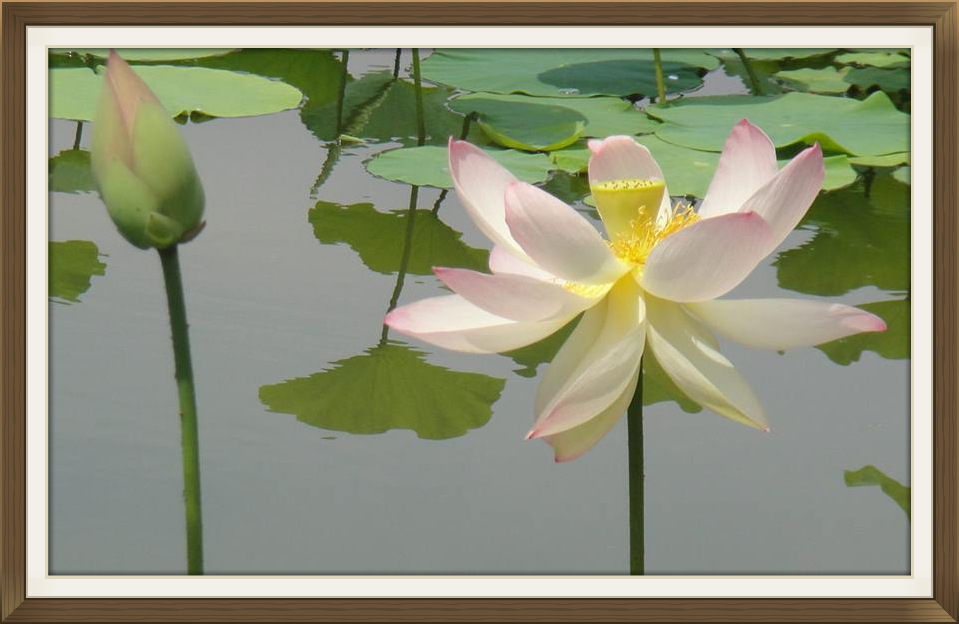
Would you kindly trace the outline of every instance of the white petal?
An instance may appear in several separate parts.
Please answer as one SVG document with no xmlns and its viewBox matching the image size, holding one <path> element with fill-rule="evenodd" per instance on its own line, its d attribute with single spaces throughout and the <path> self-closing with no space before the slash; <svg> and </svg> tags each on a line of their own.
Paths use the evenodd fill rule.
<svg viewBox="0 0 959 624">
<path fill-rule="evenodd" d="M 523 275 L 544 281 L 557 281 L 554 275 L 534 265 L 529 257 L 524 254 L 523 258 L 519 258 L 504 247 L 494 246 L 489 255 L 488 265 L 491 272 L 498 274 L 502 273 L 506 274 Z"/>
<path fill-rule="evenodd" d="M 743 119 L 733 129 L 728 137 L 709 188 L 698 211 L 701 217 L 706 218 L 737 211 L 758 190 L 775 177 L 778 171 L 775 148 L 772 142 L 762 130 Z"/>
<path fill-rule="evenodd" d="M 526 183 L 518 182 L 510 185 L 506 192 L 506 218 L 511 234 L 530 258 L 541 268 L 568 281 L 592 284 L 603 284 L 613 282 L 628 270 L 611 252 L 601 235 L 587 220 L 566 204 L 544 191 Z"/>
<path fill-rule="evenodd" d="M 574 460 L 581 456 L 590 449 L 610 431 L 624 414 L 633 398 L 639 379 L 639 369 L 637 368 L 635 375 L 620 396 L 614 401 L 612 405 L 595 417 L 580 425 L 557 434 L 543 437 L 545 441 L 553 447 L 555 462 L 566 462 Z"/>
<path fill-rule="evenodd" d="M 639 288 L 632 279 L 626 278 L 617 283 L 610 292 L 605 301 L 588 311 L 549 367 L 537 393 L 536 404 L 537 418 L 528 437 L 533 438 L 556 434 L 582 424 L 602 413 L 615 402 L 637 373 L 644 347 L 645 329 L 645 308 Z"/>
<path fill-rule="evenodd" d="M 741 208 L 741 212 L 755 211 L 770 225 L 771 233 L 767 254 L 772 252 L 799 223 L 820 191 L 824 177 L 824 168 L 821 148 L 817 144 L 802 152 L 794 158 L 771 180 L 748 199 Z"/>
<path fill-rule="evenodd" d="M 453 350 L 477 353 L 497 353 L 513 350 L 533 343 L 555 332 L 572 319 L 572 316 L 539 322 L 519 322 L 494 315 L 479 308 L 457 295 L 451 295 L 426 299 L 394 309 L 384 319 L 385 324 L 401 333 L 412 336 L 431 344 Z"/>
<path fill-rule="evenodd" d="M 434 274 L 454 292 L 484 310 L 501 317 L 519 321 L 541 321 L 561 315 L 568 317 L 577 314 L 597 302 L 598 298 L 579 296 L 559 285 L 526 276 L 505 274 L 492 275 L 464 269 L 435 267 Z"/>
<path fill-rule="evenodd" d="M 783 350 L 820 344 L 862 332 L 886 331 L 886 323 L 875 315 L 851 306 L 800 299 L 765 299 L 761 300 L 718 300 L 687 304 L 687 308 L 710 328 L 740 343 L 755 348 Z"/>
<path fill-rule="evenodd" d="M 770 231 L 767 223 L 756 213 L 732 213 L 696 222 L 663 239 L 648 256 L 642 279 L 642 286 L 654 295 L 674 301 L 684 302 L 710 300 L 724 294 L 742 282 L 768 252 Z"/>
<path fill-rule="evenodd" d="M 647 297 L 648 324 L 647 335 L 650 349 L 663 370 L 689 398 L 714 411 L 735 421 L 764 430 L 768 429 L 766 416 L 761 404 L 748 384 L 733 366 L 714 346 L 714 340 L 703 327 L 684 310 L 682 306 L 653 297 Z"/>
<path fill-rule="evenodd" d="M 479 229 L 496 245 L 508 248 L 515 256 L 522 257 L 526 256 L 513 239 L 505 222 L 504 194 L 508 186 L 517 180 L 514 176 L 484 151 L 465 141 L 456 141 L 451 138 L 448 145 L 449 168 L 456 192 L 465 209 Z"/>
</svg>

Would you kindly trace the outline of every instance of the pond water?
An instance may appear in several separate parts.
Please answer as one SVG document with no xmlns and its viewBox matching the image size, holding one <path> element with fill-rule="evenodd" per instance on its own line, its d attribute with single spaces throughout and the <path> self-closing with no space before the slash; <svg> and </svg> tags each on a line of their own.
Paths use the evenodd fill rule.
<svg viewBox="0 0 959 624">
<path fill-rule="evenodd" d="M 416 192 L 418 228 L 407 273 L 399 274 L 411 186 L 369 174 L 365 163 L 383 150 L 416 145 L 408 51 L 404 51 L 395 111 L 379 108 L 350 134 L 367 141 L 333 143 L 336 106 L 313 92 L 316 107 L 181 126 L 207 192 L 206 229 L 181 252 L 198 396 L 206 574 L 628 574 L 627 430 L 623 420 L 582 459 L 557 465 L 547 444 L 523 440 L 532 422 L 533 396 L 545 365 L 534 355 L 472 355 L 444 351 L 391 332 L 382 344 L 383 317 L 395 295 L 401 304 L 444 293 L 429 264 L 483 265 L 490 244 L 470 220 L 455 195 L 425 185 Z M 756 351 L 722 341 L 723 351 L 753 386 L 770 416 L 771 432 L 763 434 L 707 411 L 687 412 L 671 399 L 645 407 L 646 574 L 909 574 L 910 519 L 879 487 L 847 487 L 843 472 L 872 465 L 904 485 L 910 482 L 909 243 L 909 187 L 884 169 L 859 169 L 856 182 L 820 195 L 804 222 L 730 297 L 808 297 L 864 306 L 887 319 L 890 331 L 783 353 Z M 50 241 L 93 241 L 105 267 L 72 301 L 50 300 L 49 569 L 52 574 L 183 574 L 185 567 L 180 434 L 165 295 L 157 253 L 137 250 L 119 236 L 96 192 L 50 194 Z M 428 144 L 445 145 L 446 133 L 458 134 L 463 117 L 437 106 L 457 92 L 440 90 L 427 98 Z M 748 94 L 747 82 L 728 59 L 688 96 Z M 348 69 L 354 85 L 393 69 L 393 51 L 351 51 Z M 582 177 L 553 171 L 547 186 L 593 219 Z M 50 157 L 74 145 L 77 122 L 55 119 L 50 124 Z M 339 53 L 316 52 L 335 77 L 342 68 Z M 475 123 L 469 138 L 485 140 Z M 441 199 L 437 221 L 427 213 Z M 804 65 L 816 69 L 827 63 L 817 58 Z M 89 148 L 86 124 L 79 145 Z M 312 376 L 339 366 L 340 374 Z"/>
</svg>

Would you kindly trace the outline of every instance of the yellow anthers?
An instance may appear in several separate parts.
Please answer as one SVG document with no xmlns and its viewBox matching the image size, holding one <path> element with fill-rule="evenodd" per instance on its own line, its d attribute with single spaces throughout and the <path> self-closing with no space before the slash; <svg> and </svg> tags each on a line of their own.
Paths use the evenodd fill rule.
<svg viewBox="0 0 959 624">
<path fill-rule="evenodd" d="M 699 220 L 698 216 L 689 204 L 678 203 L 672 210 L 666 223 L 659 227 L 642 217 L 632 220 L 629 224 L 629 229 L 616 240 L 609 243 L 610 249 L 619 259 L 628 264 L 639 267 L 645 264 L 647 258 L 657 244 L 668 236 Z"/>
<path fill-rule="evenodd" d="M 621 180 L 612 180 L 600 182 L 593 184 L 591 188 L 592 192 L 615 192 L 630 191 L 642 189 L 651 189 L 663 186 L 663 182 L 659 180 L 631 179 L 625 179 Z"/>
</svg>

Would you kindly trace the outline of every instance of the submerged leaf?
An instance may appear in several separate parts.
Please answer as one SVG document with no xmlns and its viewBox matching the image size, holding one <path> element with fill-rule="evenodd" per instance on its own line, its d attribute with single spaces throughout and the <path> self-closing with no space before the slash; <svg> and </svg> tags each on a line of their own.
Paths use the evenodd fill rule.
<svg viewBox="0 0 959 624">
<path fill-rule="evenodd" d="M 856 471 L 844 470 L 844 480 L 847 487 L 872 486 L 880 486 L 883 492 L 898 505 L 906 513 L 907 518 L 911 518 L 911 488 L 902 484 L 888 476 L 873 465 L 867 465 Z"/>
<path fill-rule="evenodd" d="M 346 243 L 357 253 L 368 268 L 379 273 L 391 274 L 400 270 L 410 216 L 408 209 L 382 213 L 369 203 L 343 205 L 320 200 L 309 212 L 309 221 L 313 226 L 315 235 L 320 242 L 326 244 Z M 461 240 L 462 235 L 445 224 L 429 210 L 415 210 L 407 271 L 412 274 L 431 275 L 433 266 L 459 267 L 485 271 L 488 264 L 488 251 L 471 247 Z"/>
<path fill-rule="evenodd" d="M 454 371 L 425 361 L 425 354 L 401 343 L 389 342 L 367 350 L 365 354 L 334 362 L 333 367 L 310 375 L 260 387 L 259 399 L 271 411 L 295 415 L 300 422 L 322 429 L 364 435 L 377 434 L 396 429 L 412 430 L 422 439 L 441 440 L 457 437 L 486 424 L 492 415 L 492 406 L 500 396 L 506 381 L 482 374 Z"/>
<path fill-rule="evenodd" d="M 888 175 L 879 175 L 872 184 L 869 197 L 865 196 L 862 184 L 819 196 L 801 223 L 800 228 L 816 231 L 814 237 L 800 246 L 780 253 L 773 264 L 777 269 L 778 284 L 783 288 L 820 296 L 837 296 L 865 286 L 874 286 L 887 291 L 906 293 L 910 287 L 910 189 Z"/>
<path fill-rule="evenodd" d="M 61 151 L 49 160 L 49 191 L 71 193 L 96 191 L 96 183 L 92 174 L 90 162 L 90 151 L 75 149 Z"/>
<path fill-rule="evenodd" d="M 90 288 L 92 275 L 104 275 L 106 266 L 99 259 L 98 247 L 91 241 L 78 240 L 62 241 L 52 241 L 48 243 L 49 263 L 48 292 L 49 297 L 62 302 L 78 302 L 79 296 Z"/>
</svg>

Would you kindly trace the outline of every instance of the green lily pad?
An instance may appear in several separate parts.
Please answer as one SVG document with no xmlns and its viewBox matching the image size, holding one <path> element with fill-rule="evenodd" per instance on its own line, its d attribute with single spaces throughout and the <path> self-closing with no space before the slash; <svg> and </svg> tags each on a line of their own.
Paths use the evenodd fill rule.
<svg viewBox="0 0 959 624">
<path fill-rule="evenodd" d="M 49 263 L 48 292 L 49 298 L 62 302 L 78 302 L 80 296 L 90 288 L 92 275 L 104 275 L 106 266 L 99 259 L 100 254 L 96 245 L 92 241 L 77 240 L 61 241 L 52 241 L 48 243 Z"/>
<path fill-rule="evenodd" d="M 482 374 L 454 371 L 425 361 L 425 354 L 401 343 L 389 342 L 367 350 L 364 354 L 334 362 L 333 367 L 310 375 L 260 387 L 259 398 L 270 411 L 295 415 L 303 423 L 326 430 L 362 435 L 377 434 L 396 429 L 411 430 L 421 439 L 440 440 L 458 437 L 487 424 L 492 414 L 492 406 L 500 396 L 506 381 Z"/>
<path fill-rule="evenodd" d="M 842 65 L 854 65 L 864 67 L 893 68 L 906 68 L 910 66 L 911 62 L 910 58 L 897 52 L 849 52 L 837 56 L 835 61 Z"/>
<path fill-rule="evenodd" d="M 567 139 L 575 135 L 580 122 L 586 125 L 579 134 L 584 137 L 603 137 L 620 134 L 633 135 L 652 133 L 659 124 L 625 100 L 612 97 L 570 98 L 533 97 L 522 95 L 507 95 L 480 93 L 461 96 L 451 101 L 450 108 L 465 115 L 474 112 L 480 113 L 480 119 L 495 130 L 508 134 L 518 131 L 531 137 L 527 145 L 550 145 L 549 149 L 543 147 L 541 151 L 551 151 L 572 142 Z M 562 120 L 562 125 L 550 123 L 550 118 Z"/>
<path fill-rule="evenodd" d="M 898 111 L 884 92 L 875 92 L 863 101 L 848 98 L 832 97 L 802 93 L 789 93 L 775 97 L 728 96 L 689 98 L 663 108 L 652 107 L 646 112 L 666 122 L 657 128 L 656 135 L 668 142 L 690 148 L 711 151 L 721 151 L 730 129 L 741 119 L 745 118 L 765 131 L 778 148 L 795 144 L 819 142 L 823 149 L 857 155 L 880 155 L 908 151 L 910 147 L 910 116 Z"/>
<path fill-rule="evenodd" d="M 422 146 L 397 149 L 381 152 L 365 164 L 369 172 L 385 179 L 418 186 L 430 186 L 440 188 L 453 188 L 453 183 L 448 170 L 448 152 L 445 146 Z M 486 150 L 490 155 L 518 178 L 529 183 L 538 183 L 546 180 L 552 167 L 550 159 L 544 154 L 534 154 L 513 150 Z"/>
<path fill-rule="evenodd" d="M 743 50 L 746 57 L 751 60 L 770 61 L 778 61 L 790 59 L 808 59 L 831 54 L 837 51 L 833 48 L 747 48 Z M 715 53 L 722 58 L 733 56 L 738 59 L 738 55 L 731 49 L 724 49 Z"/>
<path fill-rule="evenodd" d="M 87 150 L 71 149 L 62 151 L 49 160 L 49 191 L 56 192 L 74 193 L 95 191 L 97 187 L 90 166 L 90 154 Z"/>
<path fill-rule="evenodd" d="M 903 485 L 890 477 L 872 465 L 867 465 L 856 471 L 844 470 L 844 481 L 847 487 L 872 486 L 880 486 L 881 490 L 891 499 L 906 513 L 907 517 L 911 518 L 911 488 Z"/>
<path fill-rule="evenodd" d="M 867 199 L 861 183 L 848 188 L 819 195 L 799 227 L 817 232 L 814 237 L 799 247 L 782 252 L 774 262 L 779 285 L 783 288 L 820 296 L 837 296 L 865 286 L 874 286 L 890 292 L 905 293 L 910 289 L 910 188 L 886 174 L 875 177 Z M 868 334 L 873 337 L 881 334 Z"/>
<path fill-rule="evenodd" d="M 862 68 L 848 67 L 838 68 L 827 67 L 820 69 L 802 69 L 778 72 L 775 76 L 791 87 L 814 93 L 831 94 L 842 94 L 854 87 L 864 91 L 877 87 L 883 91 L 896 92 L 909 89 L 911 85 L 910 72 L 905 70 L 892 70 L 869 67 Z"/>
<path fill-rule="evenodd" d="M 230 48 L 118 48 L 114 50 L 125 60 L 129 62 L 157 62 L 192 59 L 224 55 L 234 50 Z M 110 48 L 51 48 L 48 52 L 52 55 L 66 55 L 70 54 L 89 55 L 99 59 L 105 59 L 109 56 Z"/>
<path fill-rule="evenodd" d="M 901 167 L 893 171 L 892 174 L 893 178 L 904 184 L 911 185 L 911 169 L 908 165 L 904 167 Z"/>
<path fill-rule="evenodd" d="M 380 213 L 369 203 L 343 205 L 320 200 L 309 212 L 308 218 L 319 241 L 324 244 L 346 243 L 358 254 L 365 265 L 375 272 L 390 274 L 399 271 L 405 245 L 410 215 L 408 209 Z M 461 239 L 461 234 L 445 224 L 429 210 L 415 210 L 407 272 L 419 275 L 431 275 L 433 266 L 461 267 L 484 271 L 488 268 L 488 251 L 467 246 Z"/>
<path fill-rule="evenodd" d="M 805 68 L 778 72 L 774 76 L 783 81 L 789 87 L 814 93 L 829 94 L 843 94 L 851 88 L 852 84 L 845 79 L 851 68 L 838 69 L 831 66 L 819 69 Z"/>
<path fill-rule="evenodd" d="M 657 93 L 652 49 L 546 49 L 538 48 L 516 49 L 476 48 L 472 49 L 439 49 L 422 63 L 423 77 L 430 81 L 466 90 L 506 94 L 521 93 L 537 96 L 569 97 L 650 95 Z M 668 93 L 676 93 L 696 88 L 702 84 L 701 75 L 719 66 L 719 60 L 702 50 L 692 49 L 664 49 L 662 53 L 663 69 Z"/>
<path fill-rule="evenodd" d="M 342 73 L 342 63 L 331 50 L 309 49 L 289 49 L 247 48 L 219 56 L 206 57 L 196 60 L 195 65 L 200 67 L 246 73 L 281 81 L 299 90 L 305 98 L 303 107 L 316 106 L 336 99 L 339 91 L 339 84 Z"/>
<path fill-rule="evenodd" d="M 538 102 L 536 98 L 526 97 L 522 100 L 502 101 L 490 96 L 474 96 L 456 99 L 450 104 L 453 109 L 465 114 L 476 113 L 477 122 L 491 140 L 504 147 L 528 151 L 553 151 L 574 143 L 582 134 L 586 126 L 586 118 L 569 108 Z"/>
<path fill-rule="evenodd" d="M 686 195 L 703 198 L 715 172 L 719 159 L 718 153 L 684 148 L 664 141 L 655 136 L 644 136 L 636 139 L 647 147 L 663 171 L 670 194 L 675 196 Z M 825 157 L 824 166 L 826 174 L 823 183 L 823 190 L 833 190 L 847 186 L 855 182 L 857 175 L 845 155 Z M 575 173 L 586 171 L 590 153 L 587 148 L 555 151 L 550 156 L 556 167 L 564 171 Z M 779 166 L 783 167 L 789 160 L 779 160 Z"/>
<path fill-rule="evenodd" d="M 862 304 L 857 307 L 877 315 L 887 323 L 886 332 L 873 332 L 857 334 L 817 346 L 815 347 L 822 351 L 834 362 L 841 365 L 848 365 L 859 360 L 864 351 L 871 351 L 886 359 L 901 360 L 910 358 L 910 335 L 911 329 L 910 300 L 905 299 Z"/>
<path fill-rule="evenodd" d="M 849 157 L 850 164 L 859 166 L 868 167 L 881 168 L 896 167 L 910 162 L 910 152 L 902 152 L 878 156 L 853 156 Z"/>
<path fill-rule="evenodd" d="M 281 82 L 247 74 L 197 67 L 159 66 L 136 66 L 136 72 L 150 87 L 173 117 L 195 114 L 214 117 L 240 117 L 274 113 L 297 107 L 303 96 L 297 89 Z M 49 73 L 49 115 L 57 118 L 88 121 L 93 119 L 99 99 L 103 76 L 82 68 L 52 69 Z"/>
</svg>

